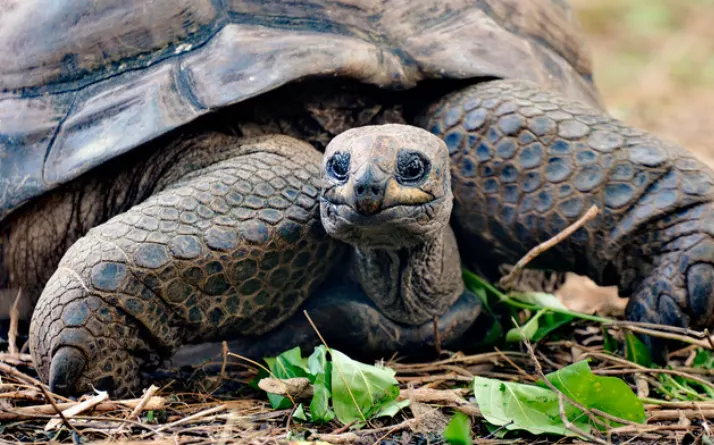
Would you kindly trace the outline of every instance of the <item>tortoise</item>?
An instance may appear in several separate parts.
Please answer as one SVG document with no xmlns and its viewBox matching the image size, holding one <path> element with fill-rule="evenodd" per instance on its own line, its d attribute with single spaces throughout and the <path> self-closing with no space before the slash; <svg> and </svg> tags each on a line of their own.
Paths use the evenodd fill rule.
<svg viewBox="0 0 714 445">
<path fill-rule="evenodd" d="M 476 346 L 494 321 L 462 283 L 461 265 L 494 280 L 500 269 L 579 218 L 593 204 L 601 209 L 599 216 L 532 263 L 534 269 L 577 272 L 603 285 L 617 285 L 621 296 L 630 297 L 626 314 L 630 320 L 699 328 L 712 326 L 714 279 L 714 173 L 683 148 L 613 119 L 605 110 L 592 76 L 591 60 L 573 12 L 564 0 L 294 0 L 56 2 L 52 6 L 9 0 L 0 21 L 0 171 L 0 285 L 5 305 L 21 287 L 25 313 L 31 314 L 30 345 L 35 368 L 54 393 L 76 394 L 100 387 L 120 396 L 138 390 L 145 372 L 164 363 L 198 360 L 198 347 L 228 340 L 232 351 L 252 357 L 318 342 L 302 311 L 308 312 L 330 345 L 368 356 L 390 353 L 418 354 L 439 340 L 445 347 Z M 667 346 L 648 339 L 649 347 L 662 360 Z"/>
</svg>

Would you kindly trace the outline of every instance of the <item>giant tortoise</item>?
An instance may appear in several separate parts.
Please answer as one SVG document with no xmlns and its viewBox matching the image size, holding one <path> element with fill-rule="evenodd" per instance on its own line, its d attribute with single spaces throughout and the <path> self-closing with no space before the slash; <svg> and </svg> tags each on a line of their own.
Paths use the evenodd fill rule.
<svg viewBox="0 0 714 445">
<path fill-rule="evenodd" d="M 65 1 L 8 0 L 0 17 L 0 287 L 5 301 L 22 288 L 26 308 L 32 311 L 30 342 L 34 365 L 53 391 L 70 395 L 101 387 L 119 395 L 139 389 L 143 373 L 174 357 L 197 358 L 192 345 L 229 340 L 233 351 L 251 357 L 318 342 L 302 311 L 308 312 L 330 344 L 363 355 L 418 352 L 439 339 L 445 346 L 478 344 L 490 322 L 478 298 L 463 288 L 461 264 L 495 280 L 500 264 L 513 263 L 531 248 L 561 231 L 594 204 L 601 209 L 599 216 L 533 263 L 534 268 L 581 273 L 630 297 L 628 319 L 697 328 L 712 327 L 714 303 L 714 173 L 683 149 L 619 122 L 603 111 L 578 23 L 564 0 L 247 0 Z"/>
</svg>

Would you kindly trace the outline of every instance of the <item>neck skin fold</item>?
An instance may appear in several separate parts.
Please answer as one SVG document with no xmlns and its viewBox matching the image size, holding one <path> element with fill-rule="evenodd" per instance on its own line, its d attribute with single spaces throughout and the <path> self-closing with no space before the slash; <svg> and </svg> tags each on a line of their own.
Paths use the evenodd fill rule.
<svg viewBox="0 0 714 445">
<path fill-rule="evenodd" d="M 446 312 L 456 301 L 464 291 L 459 253 L 452 229 L 448 225 L 435 237 L 415 246 L 390 249 L 381 248 L 375 249 L 355 248 L 355 276 L 367 295 L 380 309 L 386 316 L 397 322 L 412 325 L 420 325 Z"/>
</svg>

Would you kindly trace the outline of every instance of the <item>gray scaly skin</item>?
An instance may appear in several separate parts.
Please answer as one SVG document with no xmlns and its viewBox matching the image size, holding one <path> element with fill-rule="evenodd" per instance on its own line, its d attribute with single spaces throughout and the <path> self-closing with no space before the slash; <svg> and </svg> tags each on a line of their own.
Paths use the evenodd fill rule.
<svg viewBox="0 0 714 445">
<path fill-rule="evenodd" d="M 522 81 L 491 81 L 452 92 L 428 107 L 412 122 L 440 137 L 448 148 L 454 206 L 449 213 L 447 161 L 422 130 L 391 126 L 355 128 L 332 140 L 323 159 L 326 183 L 319 207 L 316 186 L 319 154 L 296 139 L 282 138 L 285 147 L 264 170 L 275 170 L 302 153 L 311 159 L 286 170 L 309 172 L 301 178 L 307 198 L 291 200 L 289 209 L 307 211 L 299 237 L 281 245 L 280 223 L 268 224 L 261 213 L 269 209 L 278 189 L 263 188 L 274 178 L 257 174 L 258 159 L 237 151 L 236 156 L 189 174 L 137 206 L 93 230 L 70 249 L 40 299 L 31 327 L 33 356 L 42 377 L 58 392 L 85 392 L 91 383 L 121 393 L 138 389 L 139 369 L 171 356 L 189 362 L 196 359 L 183 344 L 218 340 L 216 336 L 231 337 L 230 348 L 239 354 L 259 357 L 299 345 L 307 348 L 318 341 L 298 307 L 309 312 L 330 344 L 360 356 L 388 352 L 419 353 L 435 342 L 431 318 L 435 316 L 444 345 L 476 344 L 488 323 L 475 296 L 462 291 L 451 230 L 444 225 L 449 217 L 464 264 L 494 279 L 500 263 L 513 263 L 532 247 L 559 232 L 595 203 L 603 210 L 598 218 L 538 259 L 537 267 L 583 273 L 601 284 L 617 284 L 622 295 L 632 297 L 627 312 L 629 319 L 711 328 L 714 245 L 712 241 L 712 195 L 714 174 L 683 149 L 631 128 L 590 107 Z M 424 182 L 400 181 L 399 153 L 406 152 L 409 166 L 417 150 L 432 167 Z M 274 252 L 277 271 L 289 263 L 314 281 L 273 283 L 263 265 Z M 351 244 L 352 282 L 317 284 L 326 275 L 345 277 L 348 263 L 339 262 L 340 244 L 326 236 L 319 222 L 318 207 L 328 234 Z M 271 152 L 274 138 L 266 136 L 253 150 Z M 251 179 L 250 191 L 236 187 Z M 228 309 L 227 300 L 234 297 L 236 310 Z M 294 221 L 284 209 L 282 222 Z M 223 145 L 243 147 L 236 139 Z"/>
<path fill-rule="evenodd" d="M 325 181 L 321 195 L 321 217 L 323 225 L 329 235 L 355 247 L 352 253 L 354 279 L 385 316 L 400 323 L 411 325 L 423 324 L 444 313 L 454 304 L 464 289 L 456 240 L 448 223 L 451 213 L 453 199 L 448 154 L 443 141 L 423 129 L 402 125 L 385 125 L 356 128 L 343 133 L 329 144 L 325 152 L 322 170 Z"/>
<path fill-rule="evenodd" d="M 139 386 L 139 369 L 185 343 L 215 340 L 229 334 L 259 334 L 273 328 L 296 310 L 328 272 L 327 266 L 339 258 L 341 247 L 325 235 L 318 218 L 319 153 L 309 145 L 283 135 L 244 141 L 228 136 L 214 135 L 192 140 L 194 151 L 213 150 L 215 154 L 230 152 L 230 158 L 177 178 L 172 184 L 140 204 L 93 229 L 68 250 L 37 304 L 31 327 L 31 349 L 40 374 L 57 392 L 86 391 L 98 383 L 121 395 Z"/>
<path fill-rule="evenodd" d="M 493 265 L 515 262 L 529 250 L 574 222 L 593 204 L 602 209 L 598 217 L 565 241 L 538 257 L 531 267 L 572 271 L 588 276 L 601 285 L 617 285 L 621 296 L 630 298 L 626 313 L 629 320 L 703 329 L 713 327 L 714 312 L 714 173 L 692 154 L 678 146 L 628 126 L 589 107 L 521 81 L 497 81 L 470 87 L 452 94 L 432 106 L 418 122 L 447 141 L 452 161 L 452 184 L 456 199 L 453 217 L 454 227 L 465 264 L 485 272 L 492 280 L 498 277 Z M 646 337 L 657 360 L 666 359 L 666 347 Z"/>
</svg>

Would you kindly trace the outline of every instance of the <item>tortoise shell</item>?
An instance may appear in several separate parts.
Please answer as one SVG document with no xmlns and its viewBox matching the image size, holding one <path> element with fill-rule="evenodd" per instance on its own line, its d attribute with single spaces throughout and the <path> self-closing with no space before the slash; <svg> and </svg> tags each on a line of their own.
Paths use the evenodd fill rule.
<svg viewBox="0 0 714 445">
<path fill-rule="evenodd" d="M 407 89 L 428 78 L 462 79 L 486 77 L 526 79 L 599 107 L 599 97 L 592 80 L 590 59 L 573 13 L 564 0 L 152 0 L 0 0 L 0 213 L 0 221 L 24 203 L 72 179 L 98 165 L 213 110 L 235 104 L 295 80 L 313 76 L 340 76 L 386 88 Z"/>
</svg>

